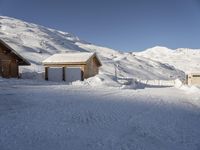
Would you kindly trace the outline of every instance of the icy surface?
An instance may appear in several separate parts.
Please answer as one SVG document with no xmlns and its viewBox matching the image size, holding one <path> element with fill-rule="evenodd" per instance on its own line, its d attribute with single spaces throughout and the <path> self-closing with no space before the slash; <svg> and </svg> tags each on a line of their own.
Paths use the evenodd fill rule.
<svg viewBox="0 0 200 150">
<path fill-rule="evenodd" d="M 15 149 L 26 150 L 44 149 L 53 150 L 57 149 L 62 150 L 70 149 L 77 150 L 140 150 L 167 150 L 171 149 L 182 150 L 195 150 L 200 149 L 200 93 L 198 92 L 188 93 L 183 90 L 175 88 L 147 88 L 139 90 L 123 90 L 117 87 L 115 88 L 93 87 L 86 85 L 65 85 L 64 83 L 40 82 L 29 80 L 10 80 L 0 79 L 0 149 L 5 150 L 11 150 Z"/>
</svg>

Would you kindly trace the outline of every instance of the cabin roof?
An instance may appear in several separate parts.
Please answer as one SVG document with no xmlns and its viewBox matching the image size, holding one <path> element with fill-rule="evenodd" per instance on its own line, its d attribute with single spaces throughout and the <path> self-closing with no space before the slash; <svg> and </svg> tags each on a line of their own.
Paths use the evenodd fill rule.
<svg viewBox="0 0 200 150">
<path fill-rule="evenodd" d="M 102 65 L 99 59 L 96 54 L 97 53 L 81 52 L 73 52 L 75 53 L 69 52 L 71 53 L 63 53 L 55 54 L 49 57 L 43 61 L 43 64 L 86 64 L 89 59 L 93 57 L 95 57 L 97 60 L 99 64 L 100 67 Z"/>
<path fill-rule="evenodd" d="M 186 75 L 200 75 L 200 72 L 194 72 L 193 73 L 189 73 Z"/>
<path fill-rule="evenodd" d="M 4 45 L 6 48 L 10 50 L 13 54 L 17 56 L 20 61 L 21 59 L 21 63 L 18 65 L 31 65 L 26 59 L 19 54 L 10 46 L 4 41 L 1 39 L 0 40 L 0 44 Z"/>
</svg>

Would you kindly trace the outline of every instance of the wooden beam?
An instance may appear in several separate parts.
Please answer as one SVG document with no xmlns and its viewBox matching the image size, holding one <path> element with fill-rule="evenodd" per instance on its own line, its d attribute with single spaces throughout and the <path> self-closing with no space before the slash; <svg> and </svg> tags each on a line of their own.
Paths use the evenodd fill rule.
<svg viewBox="0 0 200 150">
<path fill-rule="evenodd" d="M 63 67 L 62 69 L 63 75 L 63 81 L 66 81 L 65 76 L 65 68 L 67 67 Z"/>
<path fill-rule="evenodd" d="M 45 67 L 45 80 L 48 80 L 48 67 Z"/>
</svg>

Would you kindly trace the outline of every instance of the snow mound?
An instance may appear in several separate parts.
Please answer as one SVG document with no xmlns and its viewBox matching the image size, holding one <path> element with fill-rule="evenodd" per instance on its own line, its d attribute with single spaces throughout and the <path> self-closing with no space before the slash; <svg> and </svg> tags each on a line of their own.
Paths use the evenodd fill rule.
<svg viewBox="0 0 200 150">
<path fill-rule="evenodd" d="M 200 87 L 195 86 L 191 86 L 183 84 L 181 80 L 177 79 L 175 81 L 175 86 L 173 86 L 184 91 L 187 93 L 200 93 Z"/>
<path fill-rule="evenodd" d="M 190 94 L 191 93 L 200 93 L 200 88 L 196 86 L 192 86 L 184 85 L 180 87 L 180 89 L 185 91 L 185 92 Z"/>
<path fill-rule="evenodd" d="M 121 86 L 121 89 L 135 89 L 133 90 L 140 89 L 144 89 L 146 85 L 142 83 L 137 81 L 138 80 L 132 80 L 129 84 L 125 84 Z"/>
<path fill-rule="evenodd" d="M 175 82 L 175 83 L 174 87 L 179 88 L 181 88 L 183 85 L 182 81 L 180 79 L 176 79 Z"/>
<path fill-rule="evenodd" d="M 114 87 L 118 87 L 122 86 L 118 83 L 117 82 L 112 76 L 104 75 L 105 74 L 100 74 L 98 75 L 97 75 L 93 77 L 87 79 L 83 81 L 78 81 L 72 82 L 72 85 L 82 85 L 97 86 L 103 86 Z"/>
</svg>

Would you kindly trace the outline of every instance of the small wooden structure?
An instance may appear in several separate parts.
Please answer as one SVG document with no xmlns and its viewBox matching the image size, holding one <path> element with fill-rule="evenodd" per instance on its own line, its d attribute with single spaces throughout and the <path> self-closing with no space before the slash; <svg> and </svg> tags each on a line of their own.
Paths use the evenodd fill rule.
<svg viewBox="0 0 200 150">
<path fill-rule="evenodd" d="M 53 69 L 56 70 L 58 75 L 60 76 L 61 80 L 68 81 L 81 80 L 85 80 L 83 79 L 88 78 L 96 75 L 99 71 L 99 67 L 102 65 L 96 53 L 80 52 L 76 52 L 72 53 L 65 53 L 55 54 L 43 61 L 43 65 L 45 66 L 45 79 L 48 80 L 49 80 L 50 76 L 52 76 L 52 71 Z M 79 74 L 80 78 L 74 76 L 78 76 L 76 75 Z M 59 72 L 62 72 L 62 76 L 61 76 Z"/>
<path fill-rule="evenodd" d="M 30 65 L 30 63 L 25 59 L 21 56 L 6 43 L 2 40 L 0 38 L 0 77 L 7 78 L 12 78 L 10 77 L 17 78 L 19 77 L 19 66 L 24 65 Z"/>
<path fill-rule="evenodd" d="M 187 74 L 186 77 L 186 83 L 189 85 L 199 85 L 200 87 L 200 73 L 189 73 L 191 74 Z"/>
</svg>

